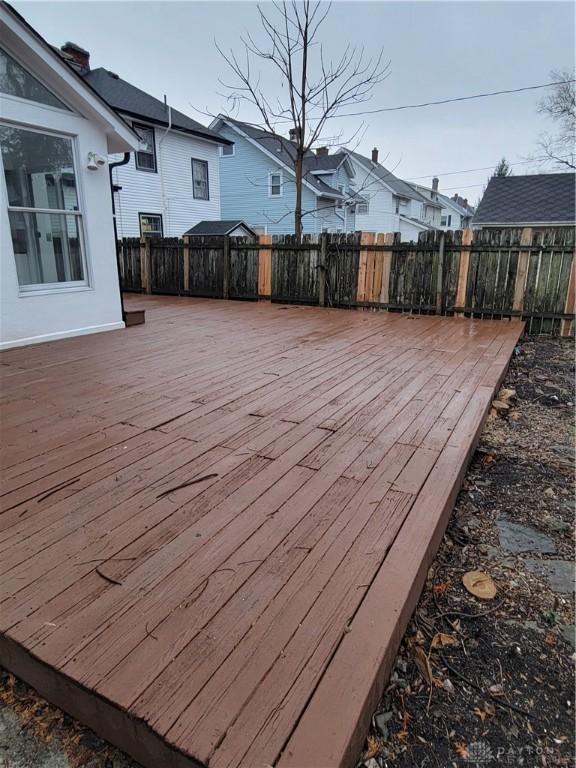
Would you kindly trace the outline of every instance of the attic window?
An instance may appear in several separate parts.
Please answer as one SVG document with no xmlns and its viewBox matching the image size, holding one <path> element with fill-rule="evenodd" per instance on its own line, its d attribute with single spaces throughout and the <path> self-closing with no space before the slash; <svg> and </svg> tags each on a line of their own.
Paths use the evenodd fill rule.
<svg viewBox="0 0 576 768">
<path fill-rule="evenodd" d="M 68 107 L 0 47 L 0 93 L 68 111 Z"/>
<path fill-rule="evenodd" d="M 154 129 L 151 127 L 134 123 L 133 126 L 140 139 L 141 145 L 141 149 L 135 153 L 135 163 L 137 169 L 150 172 L 156 172 L 157 170 Z"/>
<path fill-rule="evenodd" d="M 356 207 L 356 211 L 357 215 L 368 215 L 369 211 L 369 205 L 368 201 L 363 203 L 358 203 Z"/>
<path fill-rule="evenodd" d="M 222 145 L 221 148 L 221 153 L 220 153 L 222 157 L 227 157 L 234 156 L 235 152 L 235 145 L 233 144 L 231 145 Z"/>
</svg>

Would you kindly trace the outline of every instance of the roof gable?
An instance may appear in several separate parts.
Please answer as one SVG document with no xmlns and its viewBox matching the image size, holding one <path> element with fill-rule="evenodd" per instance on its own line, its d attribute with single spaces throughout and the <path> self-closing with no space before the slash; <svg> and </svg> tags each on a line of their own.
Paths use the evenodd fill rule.
<svg viewBox="0 0 576 768">
<path fill-rule="evenodd" d="M 290 173 L 294 175 L 295 148 L 292 142 L 277 134 L 270 133 L 248 123 L 244 123 L 220 114 L 212 124 L 213 128 L 225 124 L 249 141 L 271 159 L 286 169 Z M 315 160 L 318 156 L 310 150 L 305 157 L 303 181 L 305 185 L 319 197 L 342 198 L 342 194 L 314 174 Z"/>
<path fill-rule="evenodd" d="M 366 172 L 393 192 L 393 194 L 415 200 L 430 205 L 438 205 L 425 197 L 412 187 L 406 182 L 398 178 L 394 174 L 379 163 L 374 163 L 368 158 L 358 153 L 349 150 L 345 150 Z M 361 187 L 366 180 L 360 180 Z"/>
<path fill-rule="evenodd" d="M 485 223 L 504 224 L 539 224 L 574 223 L 576 219 L 575 213 L 576 201 L 575 191 L 576 173 L 556 173 L 519 176 L 495 177 L 491 178 L 473 218 L 475 224 Z"/>
<path fill-rule="evenodd" d="M 256 237 L 256 233 L 247 225 L 241 220 L 203 220 L 187 231 L 184 235 L 201 236 L 212 236 L 217 235 L 221 236 L 229 234 L 237 228 L 242 227 L 248 235 Z"/>
<path fill-rule="evenodd" d="M 107 136 L 109 152 L 129 151 L 138 147 L 139 139 L 130 126 L 65 62 L 27 21 L 7 3 L 0 2 L 0 33 L 3 45 L 10 55 L 14 55 L 33 76 L 38 78 L 49 90 L 84 117 L 93 121 L 103 129 Z"/>
</svg>

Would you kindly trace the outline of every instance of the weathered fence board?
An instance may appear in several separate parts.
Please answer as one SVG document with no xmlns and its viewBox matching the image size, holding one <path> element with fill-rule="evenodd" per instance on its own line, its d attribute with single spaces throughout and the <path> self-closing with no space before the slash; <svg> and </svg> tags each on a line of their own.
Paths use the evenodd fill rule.
<svg viewBox="0 0 576 768">
<path fill-rule="evenodd" d="M 120 272 L 123 290 L 142 292 L 141 248 L 141 243 L 139 238 L 126 238 L 118 243 L 118 251 Z"/>
<path fill-rule="evenodd" d="M 213 237 L 153 240 L 124 239 L 119 245 L 120 270 L 123 289 L 219 298 L 248 299 L 269 298 L 273 301 L 343 307 L 359 307 L 418 313 L 456 314 L 484 318 L 524 317 L 529 332 L 572 334 L 574 323 L 574 230 L 568 227 L 530 228 L 505 228 L 474 231 L 424 232 L 416 243 L 402 243 L 398 234 L 368 233 L 306 235 L 300 243 L 293 235 L 262 236 L 257 244 L 248 238 Z"/>
</svg>

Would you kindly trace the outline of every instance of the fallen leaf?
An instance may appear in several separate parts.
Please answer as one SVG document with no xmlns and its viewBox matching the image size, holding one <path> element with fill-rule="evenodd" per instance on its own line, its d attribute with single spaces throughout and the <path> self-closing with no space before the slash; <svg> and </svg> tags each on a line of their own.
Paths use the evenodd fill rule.
<svg viewBox="0 0 576 768">
<path fill-rule="evenodd" d="M 483 723 L 486 718 L 486 712 L 478 707 L 473 708 L 473 712 Z"/>
<path fill-rule="evenodd" d="M 416 647 L 414 655 L 415 662 L 421 675 L 425 682 L 427 682 L 431 688 L 433 684 L 433 674 L 429 660 L 424 650 L 420 647 Z"/>
<path fill-rule="evenodd" d="M 436 584 L 435 584 L 433 588 L 435 593 L 439 594 L 443 594 L 448 590 L 451 585 L 451 581 L 449 578 L 447 581 Z"/>
<path fill-rule="evenodd" d="M 552 647 L 556 645 L 557 643 L 557 638 L 553 633 L 549 632 L 545 635 L 544 641 L 546 644 Z"/>
<path fill-rule="evenodd" d="M 364 760 L 367 760 L 376 757 L 380 752 L 382 748 L 382 745 L 379 739 L 372 735 L 369 735 L 367 739 L 367 748 L 364 754 Z"/>
<path fill-rule="evenodd" d="M 459 758 L 463 759 L 467 759 L 469 756 L 469 752 L 465 743 L 463 742 L 455 742 L 453 746 L 454 750 Z"/>
<path fill-rule="evenodd" d="M 463 575 L 462 580 L 463 584 L 468 591 L 476 597 L 480 599 L 487 600 L 493 599 L 497 593 L 496 587 L 490 575 L 480 571 L 468 571 Z"/>
<path fill-rule="evenodd" d="M 495 717 L 496 713 L 496 709 L 494 705 L 490 702 L 484 702 L 484 703 L 483 707 L 486 714 L 490 717 Z"/>
<path fill-rule="evenodd" d="M 498 400 L 506 403 L 512 398 L 516 397 L 516 391 L 513 389 L 505 388 L 501 388 L 498 394 Z"/>
<path fill-rule="evenodd" d="M 494 696 L 503 696 L 504 694 L 504 690 L 502 685 L 500 684 L 495 684 L 491 686 L 490 686 L 488 690 L 489 690 L 490 694 Z"/>
<path fill-rule="evenodd" d="M 510 405 L 506 402 L 499 400 L 494 400 L 492 403 L 492 407 L 497 411 L 504 411 L 509 409 Z"/>
<path fill-rule="evenodd" d="M 445 633 L 440 632 L 435 634 L 431 642 L 431 647 L 433 648 L 453 646 L 459 644 L 459 640 L 452 635 Z"/>
</svg>

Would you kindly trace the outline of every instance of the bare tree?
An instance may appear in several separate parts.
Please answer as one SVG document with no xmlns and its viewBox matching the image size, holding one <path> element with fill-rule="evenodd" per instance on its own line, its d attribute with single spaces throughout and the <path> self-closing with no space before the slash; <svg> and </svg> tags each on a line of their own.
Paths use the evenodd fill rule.
<svg viewBox="0 0 576 768">
<path fill-rule="evenodd" d="M 348 45 L 337 61 L 326 61 L 322 44 L 319 40 L 321 27 L 330 10 L 331 3 L 309 1 L 281 3 L 274 0 L 272 15 L 267 15 L 259 5 L 258 9 L 264 42 L 258 44 L 251 34 L 240 38 L 245 51 L 240 59 L 232 50 L 228 55 L 219 49 L 235 77 L 235 83 L 223 83 L 229 90 L 229 98 L 235 107 L 246 101 L 257 108 L 261 124 L 257 126 L 273 133 L 290 128 L 291 144 L 295 178 L 295 199 L 294 222 L 295 234 L 299 240 L 302 234 L 302 217 L 308 213 L 302 210 L 302 191 L 305 159 L 314 144 L 320 140 L 328 124 L 343 113 L 345 109 L 368 101 L 375 86 L 387 76 L 390 62 L 384 62 L 382 50 L 375 58 L 366 57 L 364 49 Z M 255 70 L 255 62 L 265 62 L 279 74 L 281 96 L 265 94 L 260 84 L 260 73 Z M 349 143 L 350 139 L 339 144 Z"/>
<path fill-rule="evenodd" d="M 574 72 L 565 70 L 551 72 L 552 81 L 557 83 L 538 104 L 538 111 L 552 119 L 559 126 L 556 135 L 545 133 L 538 138 L 538 148 L 542 158 L 542 162 L 553 162 L 557 168 L 567 168 L 576 169 L 575 145 L 576 131 L 576 96 L 574 78 Z"/>
</svg>

